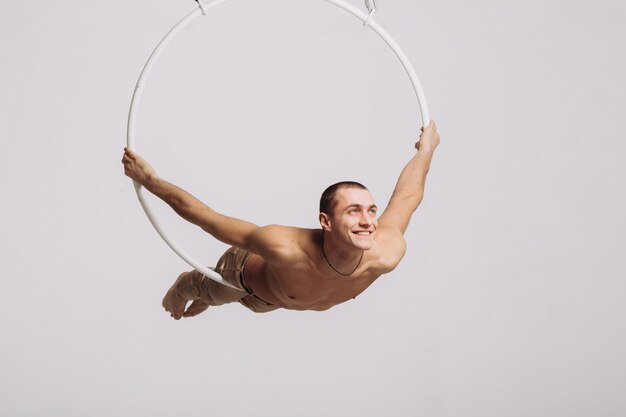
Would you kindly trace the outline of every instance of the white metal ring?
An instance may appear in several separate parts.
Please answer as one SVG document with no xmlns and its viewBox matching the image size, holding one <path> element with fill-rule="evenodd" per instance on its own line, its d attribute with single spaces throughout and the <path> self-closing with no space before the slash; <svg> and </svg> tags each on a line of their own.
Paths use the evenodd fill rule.
<svg viewBox="0 0 626 417">
<path fill-rule="evenodd" d="M 212 0 L 207 4 L 195 9 L 177 23 L 161 40 L 153 51 L 143 68 L 135 88 L 130 107 L 127 128 L 127 147 L 132 150 L 135 143 L 135 123 L 138 105 L 145 83 L 159 55 L 173 38 L 197 17 L 230 0 Z M 427 126 L 430 121 L 430 118 L 425 97 L 417 76 L 409 60 L 394 39 L 368 14 L 341 0 L 324 0 L 337 6 L 351 13 L 379 35 L 394 52 L 401 62 L 412 83 L 419 105 L 423 125 Z M 235 288 L 216 272 L 195 260 L 166 235 L 154 214 L 146 196 L 146 191 L 141 185 L 134 183 L 135 189 L 140 202 L 148 218 L 160 236 L 177 255 L 195 269 L 211 279 L 230 287 Z"/>
</svg>

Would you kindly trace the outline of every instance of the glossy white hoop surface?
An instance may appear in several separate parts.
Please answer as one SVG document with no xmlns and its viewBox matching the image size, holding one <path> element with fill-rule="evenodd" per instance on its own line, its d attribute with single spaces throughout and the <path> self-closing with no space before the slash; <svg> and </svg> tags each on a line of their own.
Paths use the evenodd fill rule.
<svg viewBox="0 0 626 417">
<path fill-rule="evenodd" d="M 160 54 L 171 40 L 190 23 L 196 18 L 205 14 L 215 7 L 230 0 L 213 0 L 201 4 L 177 23 L 162 39 L 157 45 L 144 66 L 135 88 L 130 107 L 127 129 L 127 147 L 134 150 L 135 138 L 135 122 L 138 105 L 145 83 L 156 61 Z M 389 34 L 373 19 L 372 15 L 360 10 L 341 0 L 324 0 L 337 6 L 349 12 L 362 21 L 365 26 L 370 28 L 378 34 L 394 52 L 401 62 L 413 86 L 419 105 L 422 121 L 424 126 L 428 125 L 430 118 L 425 98 L 417 76 L 410 62 L 399 46 Z M 222 278 L 219 274 L 195 260 L 166 235 L 154 214 L 146 196 L 146 191 L 141 185 L 134 183 L 135 189 L 140 202 L 149 220 L 160 236 L 175 253 L 195 269 L 211 279 L 229 287 L 236 288 Z"/>
</svg>

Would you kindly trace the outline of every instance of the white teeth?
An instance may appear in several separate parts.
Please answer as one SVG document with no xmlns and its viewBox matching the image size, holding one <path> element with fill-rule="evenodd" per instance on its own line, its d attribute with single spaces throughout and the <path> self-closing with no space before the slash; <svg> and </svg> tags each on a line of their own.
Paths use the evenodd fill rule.
<svg viewBox="0 0 626 417">
<path fill-rule="evenodd" d="M 357 232 L 358 235 L 367 236 L 371 234 L 371 232 Z"/>
</svg>

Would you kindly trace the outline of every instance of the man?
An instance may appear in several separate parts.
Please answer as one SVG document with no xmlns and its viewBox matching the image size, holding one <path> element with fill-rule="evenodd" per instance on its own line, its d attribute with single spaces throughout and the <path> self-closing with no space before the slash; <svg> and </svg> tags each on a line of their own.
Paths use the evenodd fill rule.
<svg viewBox="0 0 626 417">
<path fill-rule="evenodd" d="M 379 218 L 372 196 L 363 185 L 353 182 L 342 182 L 329 187 L 321 197 L 319 218 L 321 229 L 307 229 L 273 225 L 261 227 L 248 222 L 219 214 L 182 189 L 160 178 L 149 164 L 134 152 L 126 148 L 123 158 L 125 174 L 171 206 L 181 217 L 203 229 L 217 239 L 232 246 L 219 260 L 215 269 L 225 280 L 239 289 L 234 289 L 218 283 L 195 271 L 182 273 L 163 298 L 163 307 L 176 319 L 195 316 L 210 307 L 237 301 L 255 312 L 266 312 L 281 308 L 296 310 L 325 310 L 355 297 L 368 287 L 380 276 L 393 270 L 404 256 L 407 247 L 403 236 L 411 216 L 422 200 L 426 178 L 434 152 L 440 141 L 435 124 L 432 120 L 415 145 L 417 152 L 402 171 L 386 210 Z"/>
</svg>

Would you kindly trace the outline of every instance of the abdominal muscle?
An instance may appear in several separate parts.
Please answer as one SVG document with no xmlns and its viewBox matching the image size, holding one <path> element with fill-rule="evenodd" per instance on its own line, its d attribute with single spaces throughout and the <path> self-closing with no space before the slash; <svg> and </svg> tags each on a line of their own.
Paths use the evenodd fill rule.
<svg viewBox="0 0 626 417">
<path fill-rule="evenodd" d="M 282 271 L 275 268 L 271 268 L 261 256 L 252 253 L 245 264 L 244 273 L 245 282 L 255 295 L 268 302 L 282 308 L 296 310 L 313 310 L 322 311 L 349 300 L 355 297 L 366 289 L 378 277 L 369 272 L 365 262 L 353 276 L 347 277 L 329 275 L 327 276 L 322 273 L 312 264 L 293 267 Z"/>
</svg>

